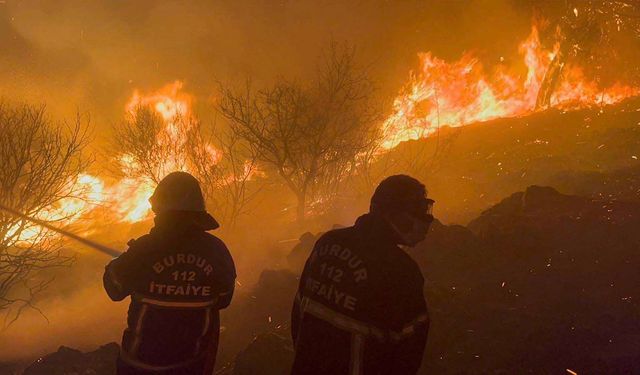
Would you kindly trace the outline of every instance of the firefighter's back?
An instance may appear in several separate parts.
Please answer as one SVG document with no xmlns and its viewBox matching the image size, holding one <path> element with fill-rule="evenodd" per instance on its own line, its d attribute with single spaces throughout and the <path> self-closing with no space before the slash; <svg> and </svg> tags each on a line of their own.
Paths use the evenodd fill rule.
<svg viewBox="0 0 640 375">
<path fill-rule="evenodd" d="M 192 176 L 183 172 L 174 172 L 165 177 L 159 184 L 150 200 L 155 216 L 153 229 L 146 235 L 129 243 L 129 249 L 106 266 L 104 277 L 104 286 L 109 296 L 117 302 L 131 295 L 127 327 L 123 335 L 122 348 L 118 362 L 118 375 L 143 374 L 195 374 L 211 373 L 215 360 L 219 329 L 219 310 L 228 306 L 232 297 L 236 274 L 232 258 L 222 240 L 206 232 L 219 226 L 216 220 L 206 212 L 203 196 L 198 181 Z"/>
<path fill-rule="evenodd" d="M 355 226 L 326 233 L 317 243 L 303 271 L 300 288 L 292 317 L 296 346 L 296 355 L 293 374 L 403 374 L 397 366 L 399 336 L 407 323 L 419 316 L 425 316 L 426 309 L 422 295 L 422 276 L 417 266 L 394 242 L 392 235 L 385 228 L 376 226 L 371 217 L 365 215 L 359 219 Z"/>
<path fill-rule="evenodd" d="M 175 237 L 154 233 L 145 236 L 132 243 L 130 250 L 134 258 L 131 262 L 131 299 L 127 329 L 123 336 L 123 356 L 126 361 L 158 367 L 177 367 L 195 359 L 215 340 L 219 322 L 218 310 L 229 302 L 223 301 L 230 298 L 229 284 L 233 282 L 234 272 L 228 251 L 221 241 L 208 233 L 199 231 L 188 231 Z"/>
</svg>

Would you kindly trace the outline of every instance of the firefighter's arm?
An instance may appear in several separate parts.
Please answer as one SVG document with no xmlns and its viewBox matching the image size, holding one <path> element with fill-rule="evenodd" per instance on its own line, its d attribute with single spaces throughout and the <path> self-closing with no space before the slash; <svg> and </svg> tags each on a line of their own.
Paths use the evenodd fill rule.
<svg viewBox="0 0 640 375">
<path fill-rule="evenodd" d="M 408 304 L 407 309 L 407 320 L 396 337 L 396 348 L 395 352 L 396 366 L 398 370 L 397 374 L 416 374 L 420 368 L 425 350 L 430 322 L 428 314 L 426 302 L 423 293 L 423 281 L 420 276 L 420 286 L 413 289 L 407 299 Z"/>
<path fill-rule="evenodd" d="M 133 269 L 133 258 L 131 247 L 133 244 L 133 240 L 128 243 L 130 247 L 127 251 L 111 261 L 105 268 L 105 271 L 103 277 L 103 283 L 105 290 L 110 298 L 114 301 L 120 301 L 127 297 L 131 293 L 130 276 Z"/>
<path fill-rule="evenodd" d="M 295 297 L 291 314 L 291 331 L 292 339 L 295 344 L 299 328 L 300 321 L 301 315 L 300 306 L 300 302 L 301 296 L 299 291 Z"/>
<path fill-rule="evenodd" d="M 313 254 L 318 246 L 318 243 L 316 243 L 312 252 L 312 255 L 306 262 L 300 277 L 300 281 L 298 289 L 294 301 L 291 314 L 291 329 L 292 339 L 295 345 L 298 334 L 302 316 L 302 308 L 301 304 L 303 296 L 303 290 L 304 284 L 308 274 L 307 270 L 313 256 Z"/>
<path fill-rule="evenodd" d="M 418 371 L 421 365 L 427 340 L 429 325 L 428 317 L 425 310 L 425 313 L 420 315 L 416 318 L 422 321 L 413 322 L 406 326 L 405 327 L 411 326 L 413 331 L 412 334 L 400 339 L 397 344 L 395 358 L 397 361 L 398 374 L 416 374 Z"/>
<path fill-rule="evenodd" d="M 221 272 L 217 276 L 218 281 L 220 286 L 220 290 L 218 298 L 217 307 L 219 309 L 224 309 L 230 305 L 235 289 L 236 271 L 234 262 L 228 249 L 224 243 L 220 240 L 220 245 L 222 248 L 222 260 L 221 258 L 222 267 L 220 267 Z"/>
</svg>

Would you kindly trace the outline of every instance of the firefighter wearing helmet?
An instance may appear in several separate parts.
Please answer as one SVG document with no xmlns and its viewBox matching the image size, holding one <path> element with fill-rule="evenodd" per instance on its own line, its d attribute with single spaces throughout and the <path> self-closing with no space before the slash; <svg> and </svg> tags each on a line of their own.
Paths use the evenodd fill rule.
<svg viewBox="0 0 640 375">
<path fill-rule="evenodd" d="M 148 234 L 129 242 L 129 249 L 107 265 L 103 279 L 105 289 L 112 300 L 119 301 L 131 295 L 128 316 L 128 325 L 123 335 L 121 352 L 118 361 L 118 374 L 212 374 L 217 349 L 220 324 L 218 311 L 229 305 L 233 294 L 236 274 L 232 257 L 222 240 L 206 232 L 219 226 L 215 219 L 206 212 L 203 196 L 198 181 L 188 173 L 175 172 L 166 176 L 158 185 L 150 200 L 155 216 L 155 225 Z"/>
<path fill-rule="evenodd" d="M 371 200 L 370 212 L 358 218 L 354 226 L 327 232 L 316 243 L 302 274 L 292 313 L 292 334 L 295 346 L 295 356 L 292 373 L 298 375 L 331 374 L 387 374 L 391 375 L 416 374 L 420 366 L 427 338 L 429 322 L 423 291 L 424 279 L 418 266 L 399 245 L 411 247 L 424 240 L 433 219 L 431 209 L 434 201 L 429 199 L 424 185 L 414 178 L 404 175 L 390 176 L 379 184 Z"/>
</svg>

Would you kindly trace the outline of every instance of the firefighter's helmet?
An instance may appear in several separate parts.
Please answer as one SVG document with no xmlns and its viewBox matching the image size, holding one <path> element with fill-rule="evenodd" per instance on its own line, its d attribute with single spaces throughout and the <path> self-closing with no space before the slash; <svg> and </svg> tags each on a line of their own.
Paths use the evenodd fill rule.
<svg viewBox="0 0 640 375">
<path fill-rule="evenodd" d="M 433 220 L 432 209 L 434 202 L 432 199 L 427 198 L 427 191 L 424 185 L 416 179 L 407 175 L 393 175 L 383 180 L 376 189 L 371 199 L 371 206 L 370 211 L 373 213 L 382 213 L 405 212 L 416 218 L 423 219 L 430 221 Z"/>
<path fill-rule="evenodd" d="M 173 212 L 176 215 L 185 220 L 192 221 L 194 225 L 204 230 L 212 230 L 218 228 L 219 224 L 206 210 L 204 198 L 198 180 L 187 172 L 173 172 L 161 180 L 149 200 L 153 211 L 158 215 L 169 212 Z"/>
<path fill-rule="evenodd" d="M 202 212 L 206 211 L 204 199 L 200 185 L 197 179 L 188 173 L 184 172 L 172 172 L 161 180 L 149 200 L 152 206 L 153 211 L 157 214 L 169 211 L 181 211 Z"/>
</svg>

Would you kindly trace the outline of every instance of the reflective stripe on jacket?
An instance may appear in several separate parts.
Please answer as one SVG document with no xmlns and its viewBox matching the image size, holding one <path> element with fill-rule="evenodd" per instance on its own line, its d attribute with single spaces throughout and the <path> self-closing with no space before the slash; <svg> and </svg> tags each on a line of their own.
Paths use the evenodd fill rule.
<svg viewBox="0 0 640 375">
<path fill-rule="evenodd" d="M 219 310 L 229 305 L 234 291 L 235 270 L 232 258 L 224 243 L 216 237 L 194 227 L 169 221 L 158 223 L 151 233 L 129 243 L 129 250 L 107 265 L 103 279 L 106 291 L 113 300 L 121 300 L 131 295 L 127 327 L 123 335 L 121 355 L 121 361 L 135 368 L 152 371 L 163 371 L 183 368 L 203 359 L 214 360 L 217 347 L 219 328 Z"/>
<path fill-rule="evenodd" d="M 393 232 L 383 223 L 368 214 L 358 219 L 355 226 L 328 232 L 318 240 L 301 276 L 300 285 L 292 313 L 292 332 L 296 353 L 292 373 L 309 375 L 320 374 L 415 374 L 420 366 L 426 342 L 429 322 L 423 291 L 424 280 L 418 266 L 404 251 L 395 245 L 396 241 Z"/>
</svg>

